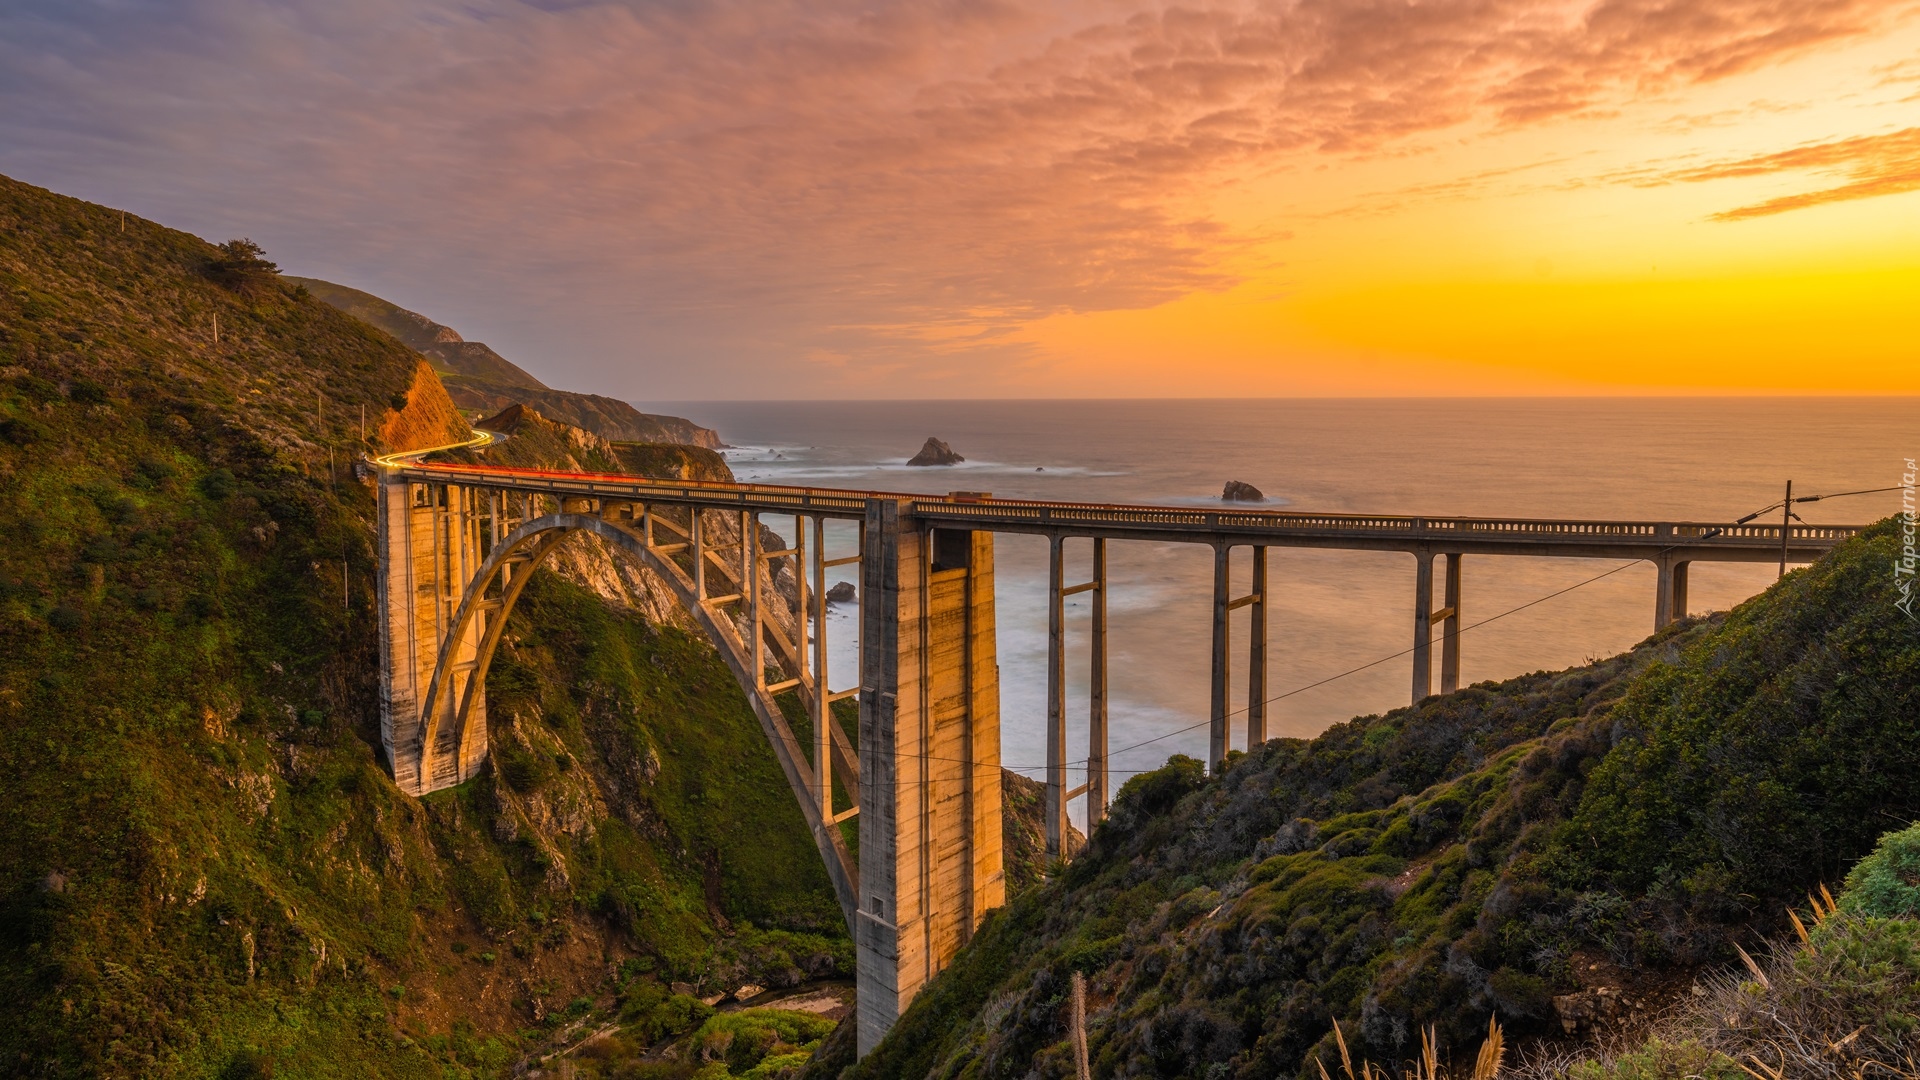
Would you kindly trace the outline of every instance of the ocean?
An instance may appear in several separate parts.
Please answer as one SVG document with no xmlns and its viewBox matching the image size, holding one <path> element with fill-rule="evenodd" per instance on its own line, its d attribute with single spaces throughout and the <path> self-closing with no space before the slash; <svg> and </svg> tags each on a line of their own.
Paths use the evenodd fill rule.
<svg viewBox="0 0 1920 1080">
<path fill-rule="evenodd" d="M 653 402 L 638 407 L 685 416 L 719 431 L 740 480 L 927 493 L 980 489 L 1004 497 L 1216 507 L 1229 479 L 1259 487 L 1269 507 L 1321 512 L 1729 521 L 1778 500 L 1789 478 L 1798 496 L 1896 485 L 1905 459 L 1920 452 L 1920 402 L 1902 398 L 1552 399 Z M 1270 549 L 1269 734 L 1310 738 L 1336 722 L 1408 704 L 1411 673 L 1411 646 L 1414 563 L 1406 554 Z M 1115 784 L 1178 753 L 1206 756 L 1212 553 L 1198 544 L 1109 543 L 1110 732 Z M 1469 625 L 1606 573 L 1603 577 L 1464 633 L 1461 685 L 1574 665 L 1625 650 L 1652 632 L 1655 570 L 1646 562 L 1476 556 L 1465 559 L 1462 609 Z M 1002 535 L 995 540 L 1003 762 L 1036 778 L 1044 772 L 1047 543 L 1042 537 Z M 1775 580 L 1775 565 L 1694 563 L 1688 604 L 1694 613 L 1730 608 Z M 1086 596 L 1068 598 L 1069 746 L 1085 755 L 1088 644 Z M 1812 523 L 1866 523 L 1899 510 L 1899 492 L 1799 505 L 1800 517 Z M 835 690 L 855 683 L 855 623 L 850 607 L 829 615 L 830 681 Z M 944 440 L 968 460 L 951 468 L 904 465 L 930 435 Z M 1245 707 L 1245 612 L 1234 629 L 1235 709 Z M 1090 542 L 1068 542 L 1068 582 L 1089 576 Z M 828 533 L 833 556 L 853 552 L 851 525 Z M 1241 548 L 1234 560 L 1237 591 L 1245 591 L 1250 556 Z M 855 566 L 829 570 L 829 580 L 855 580 Z"/>
</svg>

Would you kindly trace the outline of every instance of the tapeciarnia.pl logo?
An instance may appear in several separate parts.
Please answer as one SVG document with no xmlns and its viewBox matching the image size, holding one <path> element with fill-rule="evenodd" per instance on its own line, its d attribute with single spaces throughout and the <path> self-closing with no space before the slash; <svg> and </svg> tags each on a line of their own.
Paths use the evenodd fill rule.
<svg viewBox="0 0 1920 1080">
<path fill-rule="evenodd" d="M 1916 516 L 1915 495 L 1916 459 L 1905 459 L 1905 470 L 1902 476 L 1902 550 L 1894 565 L 1896 590 L 1901 594 L 1895 606 L 1913 620 L 1920 623 L 1920 615 L 1916 615 L 1913 585 L 1916 568 Z"/>
</svg>

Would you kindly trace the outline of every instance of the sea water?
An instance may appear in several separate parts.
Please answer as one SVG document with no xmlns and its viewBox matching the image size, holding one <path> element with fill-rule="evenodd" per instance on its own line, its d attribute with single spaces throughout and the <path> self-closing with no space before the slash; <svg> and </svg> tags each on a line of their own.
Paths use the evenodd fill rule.
<svg viewBox="0 0 1920 1080">
<path fill-rule="evenodd" d="M 640 407 L 684 415 L 721 432 L 729 463 L 740 480 L 923 493 L 988 490 L 998 497 L 1219 507 L 1222 485 L 1234 479 L 1259 487 L 1269 508 L 1336 513 L 1730 521 L 1779 500 L 1789 478 L 1797 496 L 1890 486 L 1920 446 L 1910 399 L 1669 399 L 882 401 L 647 403 Z M 1408 554 L 1274 548 L 1269 554 L 1269 735 L 1311 737 L 1334 723 L 1409 703 L 1414 599 L 1414 559 Z M 1108 542 L 1110 714 L 1114 785 L 1178 752 L 1204 758 L 1208 735 L 1212 553 L 1205 545 L 1119 541 Z M 1463 559 L 1463 622 L 1461 647 L 1461 685 L 1580 664 L 1627 649 L 1653 631 L 1655 568 L 1644 561 L 1476 556 Z M 1032 777 L 1044 774 L 1047 539 L 1005 533 L 996 538 L 996 597 L 1004 763 Z M 1730 608 L 1776 579 L 1776 564 L 1694 562 L 1688 604 L 1694 613 Z M 1088 685 L 1088 595 L 1068 597 L 1069 747 L 1084 760 Z M 1866 523 L 1898 511 L 1898 492 L 1798 505 L 1808 523 Z M 850 605 L 829 614 L 830 682 L 835 690 L 855 684 L 857 623 Z M 905 465 L 929 435 L 943 439 L 968 460 L 950 468 Z M 1245 709 L 1246 611 L 1233 624 L 1234 710 Z M 1068 541 L 1067 582 L 1089 577 L 1090 541 Z M 852 525 L 829 525 L 829 556 L 854 553 Z M 1250 556 L 1241 548 L 1234 557 L 1235 595 L 1246 592 Z M 857 566 L 829 569 L 828 581 L 857 580 Z M 1243 713 L 1235 712 L 1232 746 L 1245 748 Z M 766 519 L 790 537 L 792 520 Z"/>
</svg>

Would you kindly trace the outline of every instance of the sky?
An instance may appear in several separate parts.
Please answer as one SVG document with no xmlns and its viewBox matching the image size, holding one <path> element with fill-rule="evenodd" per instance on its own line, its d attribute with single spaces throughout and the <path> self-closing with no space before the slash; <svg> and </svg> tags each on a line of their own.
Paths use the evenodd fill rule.
<svg viewBox="0 0 1920 1080">
<path fill-rule="evenodd" d="M 369 290 L 486 342 L 551 384 L 639 400 L 984 397 L 1920 393 L 1920 3 L 1885 0 L 1058 0 L 870 0 L 11 0 L 0 8 L 0 173 L 218 239 L 250 236 L 287 270 Z"/>
</svg>

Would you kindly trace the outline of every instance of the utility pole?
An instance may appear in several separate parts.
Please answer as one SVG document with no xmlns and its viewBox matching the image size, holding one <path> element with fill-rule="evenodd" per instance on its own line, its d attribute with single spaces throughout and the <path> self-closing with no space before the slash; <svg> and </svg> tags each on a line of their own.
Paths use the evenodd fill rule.
<svg viewBox="0 0 1920 1080">
<path fill-rule="evenodd" d="M 1085 1027 L 1085 979 L 1081 972 L 1075 971 L 1072 976 L 1070 1022 L 1077 1080 L 1090 1080 L 1090 1069 Z"/>
<path fill-rule="evenodd" d="M 1792 488 L 1792 483 L 1790 479 L 1786 482 L 1785 497 L 1783 503 L 1783 511 L 1780 558 L 1778 577 L 1784 577 L 1787 562 L 1788 540 L 1791 526 L 1792 514 L 1791 507 L 1793 503 Z"/>
</svg>

